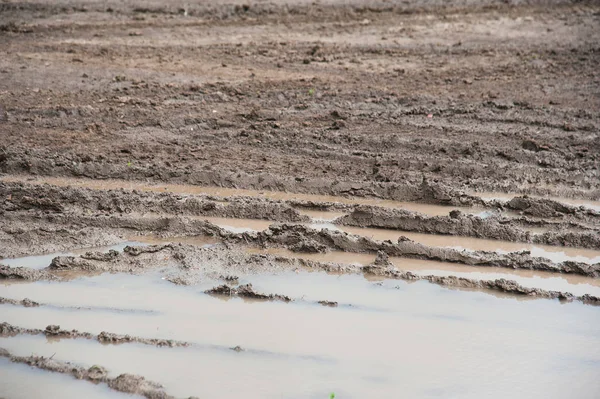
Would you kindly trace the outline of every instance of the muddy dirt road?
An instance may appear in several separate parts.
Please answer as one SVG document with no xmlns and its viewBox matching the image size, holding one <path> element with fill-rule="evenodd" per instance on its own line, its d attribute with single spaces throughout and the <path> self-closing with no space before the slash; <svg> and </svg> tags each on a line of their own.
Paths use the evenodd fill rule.
<svg viewBox="0 0 600 399">
<path fill-rule="evenodd" d="M 270 1 L 0 0 L 0 397 L 294 398 L 441 397 L 599 398 L 600 390 L 600 75 L 600 4 L 596 1 L 530 0 L 526 1 L 276 0 Z"/>
</svg>

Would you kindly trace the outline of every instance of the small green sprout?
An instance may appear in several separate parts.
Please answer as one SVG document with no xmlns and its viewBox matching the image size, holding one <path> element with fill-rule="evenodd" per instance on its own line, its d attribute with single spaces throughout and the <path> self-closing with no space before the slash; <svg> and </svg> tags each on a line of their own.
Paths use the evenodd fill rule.
<svg viewBox="0 0 600 399">
<path fill-rule="evenodd" d="M 315 90 L 316 89 L 312 88 L 308 90 L 308 94 L 312 96 L 313 94 L 314 96 L 315 91 Z"/>
<path fill-rule="evenodd" d="M 335 395 L 336 397 L 335 393 L 331 392 L 333 393 L 330 393 L 329 398 L 331 399 L 335 399 Z"/>
</svg>

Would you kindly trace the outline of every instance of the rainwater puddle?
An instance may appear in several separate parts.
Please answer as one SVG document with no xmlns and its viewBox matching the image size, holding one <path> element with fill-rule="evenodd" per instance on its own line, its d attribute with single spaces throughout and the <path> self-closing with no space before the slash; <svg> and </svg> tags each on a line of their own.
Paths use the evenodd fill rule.
<svg viewBox="0 0 600 399">
<path fill-rule="evenodd" d="M 600 262 L 600 251 L 582 248 L 562 247 L 514 242 L 459 236 L 427 234 L 402 231 L 372 228 L 365 228 L 336 225 L 337 229 L 348 233 L 372 238 L 379 241 L 388 240 L 395 242 L 401 236 L 405 236 L 411 240 L 425 245 L 437 247 L 447 247 L 461 250 L 464 249 L 474 251 L 490 251 L 502 253 L 514 252 L 527 250 L 531 252 L 531 256 L 547 258 L 557 263 L 565 261 L 577 261 L 592 264 Z"/>
<path fill-rule="evenodd" d="M 528 195 L 533 198 L 537 198 L 553 200 L 560 203 L 567 204 L 578 207 L 580 206 L 600 212 L 600 201 L 586 200 L 577 199 L 561 197 Z M 478 196 L 484 199 L 490 200 L 509 201 L 516 197 L 522 196 L 522 194 L 514 194 L 499 192 L 471 192 L 470 195 Z"/>
<path fill-rule="evenodd" d="M 278 223 L 269 220 L 253 219 L 242 219 L 230 218 L 212 217 L 198 216 L 197 219 L 205 220 L 224 229 L 233 233 L 240 233 L 256 231 L 262 231 L 268 229 L 270 225 Z"/>
<path fill-rule="evenodd" d="M 561 397 L 596 398 L 599 387 L 597 377 L 600 372 L 600 319 L 597 308 L 574 303 L 560 305 L 559 301 L 503 299 L 483 293 L 451 290 L 423 282 L 383 281 L 378 285 L 360 275 L 331 275 L 321 272 L 276 275 L 247 275 L 240 278 L 254 283 L 256 291 L 273 286 L 277 293 L 313 300 L 340 301 L 337 309 L 302 301 L 289 303 L 250 301 L 233 298 L 212 297 L 201 293 L 197 287 L 179 287 L 157 279 L 152 275 L 135 276 L 107 275 L 64 283 L 35 283 L 0 288 L 1 296 L 27 296 L 35 300 L 56 299 L 72 305 L 97 303 L 155 309 L 157 313 L 128 315 L 106 312 L 72 311 L 44 307 L 34 308 L 0 305 L 4 320 L 18 326 L 43 328 L 48 324 L 59 324 L 63 328 L 97 333 L 107 331 L 139 336 L 184 340 L 198 344 L 188 348 L 158 348 L 136 344 L 104 345 L 88 340 L 49 340 L 42 336 L 19 336 L 0 339 L 0 345 L 17 355 L 37 354 L 89 366 L 97 364 L 107 367 L 113 376 L 126 372 L 142 375 L 165 386 L 167 392 L 178 397 L 327 398 L 331 391 L 344 398 L 387 397 L 419 397 L 503 398 L 507 396 L 534 398 Z M 245 351 L 237 352 L 227 349 L 240 345 Z M 114 293 L 114 285 L 125 288 Z"/>
<path fill-rule="evenodd" d="M 323 221 L 307 224 L 310 228 L 317 229 L 326 228 L 332 230 L 342 231 L 347 233 L 370 238 L 380 241 L 390 240 L 395 243 L 399 237 L 404 236 L 416 242 L 433 247 L 446 247 L 460 250 L 483 251 L 489 251 L 503 253 L 522 251 L 530 251 L 533 257 L 543 257 L 558 263 L 565 261 L 574 261 L 592 264 L 600 262 L 600 251 L 588 249 L 523 243 L 459 236 L 417 233 L 398 230 L 346 226 L 329 223 Z M 239 219 L 204 217 L 199 217 L 227 230 L 238 233 L 265 230 L 275 222 L 255 219 Z"/>
<path fill-rule="evenodd" d="M 326 211 L 312 210 L 300 208 L 296 208 L 300 214 L 306 215 L 312 218 L 316 222 L 330 222 L 338 218 L 346 215 L 347 213 L 331 211 Z"/>
<path fill-rule="evenodd" d="M 540 271 L 524 270 L 493 267 L 472 266 L 454 263 L 395 257 L 390 257 L 390 261 L 400 270 L 413 272 L 419 275 L 453 276 L 462 277 L 478 280 L 493 280 L 502 278 L 516 281 L 524 287 L 538 288 L 549 290 L 568 292 L 580 296 L 586 294 L 600 296 L 600 279 L 571 274 L 562 274 Z M 248 248 L 249 253 L 262 253 L 291 258 L 305 259 L 314 261 L 347 264 L 367 265 L 375 260 L 375 254 L 350 253 L 339 251 L 333 251 L 323 254 L 312 254 L 298 253 L 282 248 L 270 248 L 266 249 Z M 286 284 L 282 280 L 281 284 Z M 276 288 L 272 286 L 268 288 Z"/>
<path fill-rule="evenodd" d="M 127 399 L 141 398 L 141 396 L 124 394 L 110 389 L 106 384 L 93 384 L 89 382 L 78 380 L 71 376 L 37 369 L 28 365 L 13 363 L 5 358 L 0 358 L 0 396 L 4 398 L 17 399 L 46 398 L 77 399 L 85 398 L 94 399 Z"/>
<path fill-rule="evenodd" d="M 143 246 L 148 244 L 137 241 L 129 241 L 110 246 L 98 247 L 92 247 L 79 249 L 68 252 L 61 252 L 41 255 L 37 255 L 15 258 L 8 258 L 0 259 L 0 264 L 12 267 L 26 267 L 36 269 L 41 269 L 49 266 L 54 258 L 60 256 L 78 256 L 92 251 L 107 252 L 110 250 L 122 251 L 127 246 Z"/>
<path fill-rule="evenodd" d="M 335 202 L 347 204 L 359 204 L 372 205 L 390 208 L 404 209 L 434 216 L 447 216 L 451 210 L 457 209 L 468 214 L 480 214 L 484 217 L 485 209 L 473 207 L 460 207 L 436 205 L 369 198 L 350 198 L 335 196 L 266 191 L 188 185 L 168 184 L 153 184 L 140 182 L 119 180 L 98 180 L 74 178 L 52 177 L 37 177 L 33 179 L 26 176 L 5 176 L 0 180 L 10 182 L 21 182 L 31 184 L 49 184 L 61 187 L 78 187 L 107 190 L 112 189 L 124 189 L 154 192 L 170 192 L 180 194 L 189 194 L 210 195 L 223 197 L 236 196 L 245 196 L 271 199 L 276 200 L 302 200 L 320 202 Z"/>
</svg>

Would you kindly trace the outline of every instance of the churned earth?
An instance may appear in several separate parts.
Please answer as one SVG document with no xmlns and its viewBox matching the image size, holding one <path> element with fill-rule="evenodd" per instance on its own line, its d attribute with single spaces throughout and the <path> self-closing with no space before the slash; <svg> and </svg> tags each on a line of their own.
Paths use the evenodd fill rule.
<svg viewBox="0 0 600 399">
<path fill-rule="evenodd" d="M 600 393 L 600 75 L 600 3 L 592 1 L 532 0 L 523 1 L 279 0 L 266 1 L 0 0 L 0 397 L 292 398 L 459 397 L 598 398 Z"/>
</svg>

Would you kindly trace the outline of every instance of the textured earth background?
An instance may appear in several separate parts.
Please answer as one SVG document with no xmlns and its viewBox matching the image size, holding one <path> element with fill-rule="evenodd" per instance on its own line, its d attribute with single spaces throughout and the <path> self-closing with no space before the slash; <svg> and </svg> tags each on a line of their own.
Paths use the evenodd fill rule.
<svg viewBox="0 0 600 399">
<path fill-rule="evenodd" d="M 270 0 L 264 1 L 0 0 L 0 397 L 190 397 L 303 398 L 442 397 L 600 398 L 600 318 L 600 1 L 543 0 Z"/>
<path fill-rule="evenodd" d="M 224 3 L 205 2 L 65 1 L 30 2 L 1 1 L 0 83 L 2 172 L 8 172 L 179 181 L 248 188 L 269 188 L 296 191 L 324 191 L 343 182 L 352 182 L 354 187 L 369 188 L 420 183 L 424 177 L 458 189 L 506 191 L 598 198 L 600 143 L 598 139 L 600 101 L 598 3 L 574 1 L 347 1 Z"/>
</svg>

